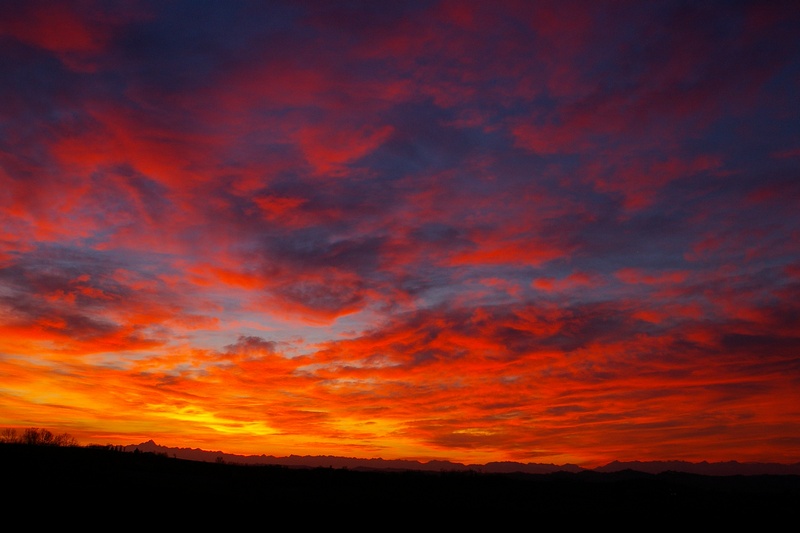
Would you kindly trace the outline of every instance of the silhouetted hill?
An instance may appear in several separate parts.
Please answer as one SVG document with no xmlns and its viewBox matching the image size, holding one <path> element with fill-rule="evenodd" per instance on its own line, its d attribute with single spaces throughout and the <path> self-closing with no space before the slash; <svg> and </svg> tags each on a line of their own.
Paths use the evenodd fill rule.
<svg viewBox="0 0 800 533">
<path fill-rule="evenodd" d="M 712 476 L 757 475 L 800 475 L 800 463 L 789 464 L 771 463 L 743 463 L 734 461 L 710 463 L 705 461 L 698 463 L 679 461 L 623 462 L 615 461 L 606 465 L 593 469 L 598 472 L 613 472 L 623 470 L 633 470 L 656 474 L 664 472 L 678 472 Z"/>
<path fill-rule="evenodd" d="M 705 476 L 675 472 L 652 474 L 628 469 L 605 473 L 589 470 L 579 472 L 559 471 L 546 474 L 510 473 L 480 473 L 475 471 L 367 470 L 321 467 L 292 468 L 278 465 L 250 465 L 180 459 L 159 453 L 115 450 L 101 447 L 67 447 L 0 444 L 0 461 L 4 490 L 3 503 L 8 515 L 20 513 L 41 528 L 48 518 L 63 526 L 80 522 L 81 527 L 105 526 L 126 529 L 179 526 L 234 529 L 236 523 L 275 528 L 344 525 L 354 530 L 433 526 L 487 526 L 501 531 L 524 522 L 531 530 L 560 525 L 612 525 L 618 529 L 711 523 L 717 527 L 756 519 L 760 529 L 772 530 L 770 526 L 795 517 L 800 499 L 800 475 Z"/>
</svg>

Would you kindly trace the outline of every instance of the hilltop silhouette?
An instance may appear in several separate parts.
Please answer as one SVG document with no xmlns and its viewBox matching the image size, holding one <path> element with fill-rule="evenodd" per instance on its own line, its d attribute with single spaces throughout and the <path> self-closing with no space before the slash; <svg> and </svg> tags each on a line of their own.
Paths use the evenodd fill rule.
<svg viewBox="0 0 800 533">
<path fill-rule="evenodd" d="M 435 526 L 484 526 L 499 531 L 525 524 L 537 530 L 548 525 L 636 527 L 714 523 L 715 527 L 755 520 L 765 530 L 795 517 L 800 494 L 800 475 L 754 475 L 708 476 L 677 472 L 649 473 L 627 469 L 611 472 L 563 470 L 544 474 L 478 472 L 474 470 L 391 470 L 228 463 L 223 460 L 205 461 L 182 459 L 165 453 L 98 446 L 58 446 L 0 443 L 0 456 L 5 492 L 3 503 L 9 514 L 20 511 L 39 526 L 65 524 L 74 519 L 87 527 L 122 523 L 129 530 L 156 526 L 250 528 L 259 523 L 304 526 L 346 526 L 353 530 Z"/>
</svg>

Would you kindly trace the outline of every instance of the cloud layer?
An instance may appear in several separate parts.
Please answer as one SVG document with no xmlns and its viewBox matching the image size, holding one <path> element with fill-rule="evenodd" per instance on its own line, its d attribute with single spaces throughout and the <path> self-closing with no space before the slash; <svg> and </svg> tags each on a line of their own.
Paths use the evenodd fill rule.
<svg viewBox="0 0 800 533">
<path fill-rule="evenodd" d="M 390 5 L 317 2 L 36 2 L 11 5 L 0 26 L 0 339 L 0 426 L 65 430 L 84 442 L 128 444 L 152 438 L 162 445 L 198 447 L 234 453 L 568 463 L 590 467 L 613 460 L 800 461 L 800 40 L 795 33 L 800 16 L 792 2 L 406 2 Z"/>
</svg>

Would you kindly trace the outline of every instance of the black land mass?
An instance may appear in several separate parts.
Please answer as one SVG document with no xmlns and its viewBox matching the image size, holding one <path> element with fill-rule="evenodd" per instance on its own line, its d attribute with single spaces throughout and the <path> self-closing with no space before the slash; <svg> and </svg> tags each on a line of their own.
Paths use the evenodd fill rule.
<svg viewBox="0 0 800 533">
<path fill-rule="evenodd" d="M 621 529 L 670 525 L 728 524 L 764 527 L 796 519 L 800 510 L 800 475 L 711 476 L 677 472 L 649 473 L 632 470 L 611 472 L 487 473 L 472 471 L 361 471 L 330 467 L 296 468 L 274 465 L 250 465 L 194 461 L 148 452 L 131 452 L 95 447 L 68 447 L 1 443 L 0 456 L 6 515 L 30 512 L 30 526 L 50 517 L 65 526 L 79 516 L 82 525 L 114 517 L 108 525 L 146 526 L 171 524 L 212 526 L 224 521 L 229 529 L 244 518 L 274 530 L 278 518 L 283 526 L 350 524 L 354 529 L 393 530 L 402 525 L 471 525 L 475 528 L 523 523 L 525 529 L 550 529 L 555 525 L 612 525 Z"/>
</svg>

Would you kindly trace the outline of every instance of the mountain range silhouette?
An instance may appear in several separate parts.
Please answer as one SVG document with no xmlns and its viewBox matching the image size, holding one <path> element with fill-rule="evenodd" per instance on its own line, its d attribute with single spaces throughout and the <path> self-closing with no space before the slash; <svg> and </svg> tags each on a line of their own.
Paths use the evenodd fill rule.
<svg viewBox="0 0 800 533">
<path fill-rule="evenodd" d="M 299 468 L 335 468 L 355 470 L 402 471 L 472 471 L 484 473 L 515 473 L 546 474 L 558 472 L 578 473 L 586 471 L 610 473 L 628 470 L 652 474 L 675 472 L 714 476 L 753 475 L 800 475 L 800 463 L 791 464 L 729 461 L 723 462 L 692 462 L 676 460 L 664 461 L 615 461 L 593 469 L 584 468 L 574 464 L 521 463 L 517 462 L 491 462 L 484 464 L 467 464 L 438 460 L 423 462 L 411 460 L 388 460 L 379 458 L 367 459 L 333 456 L 305 456 L 293 455 L 281 457 L 269 455 L 240 455 L 194 448 L 168 447 L 159 445 L 151 439 L 143 443 L 124 446 L 122 450 L 155 453 L 177 458 L 197 461 L 257 465 L 276 465 Z"/>
</svg>

